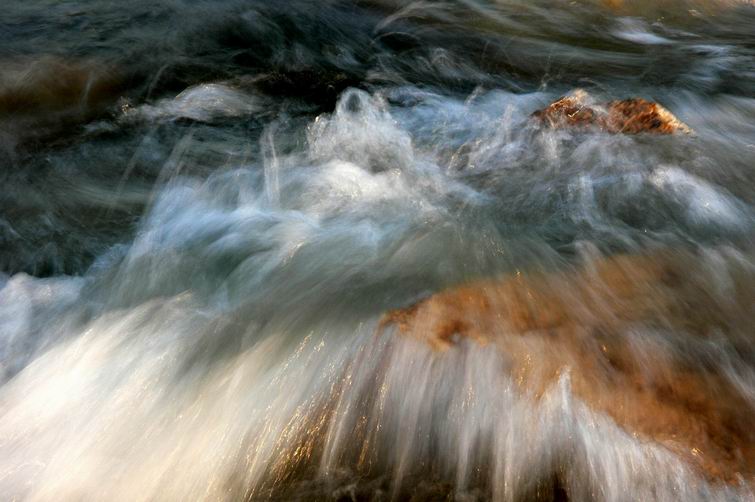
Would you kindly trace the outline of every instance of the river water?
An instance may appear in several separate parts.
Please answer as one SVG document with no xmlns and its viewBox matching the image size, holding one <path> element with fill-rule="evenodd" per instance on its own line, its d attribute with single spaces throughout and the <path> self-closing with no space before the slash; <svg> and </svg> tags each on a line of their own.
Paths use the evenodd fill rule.
<svg viewBox="0 0 755 502">
<path fill-rule="evenodd" d="M 0 15 L 0 495 L 3 500 L 753 500 L 754 472 L 755 415 L 755 7 L 747 1 L 375 0 L 219 0 L 6 0 Z M 613 257 L 654 256 L 659 252 L 693 285 L 663 291 L 679 309 L 659 307 L 652 323 L 633 317 L 610 332 L 633 352 L 633 373 L 642 382 L 692 374 L 702 397 L 673 414 L 681 437 L 622 416 L 627 407 L 639 415 L 679 396 L 676 388 L 641 402 L 630 378 L 553 362 L 555 342 L 531 342 L 522 353 L 517 342 L 484 343 L 463 339 L 443 350 L 378 324 L 386 312 L 408 306 L 448 288 L 506 277 L 543 277 L 572 322 L 586 324 L 584 310 L 612 309 L 585 298 L 612 295 L 592 286 L 584 271 Z M 541 128 L 530 114 L 579 87 L 601 101 L 639 96 L 660 103 L 691 128 L 692 134 L 658 135 Z M 532 367 L 559 371 L 540 391 L 522 390 L 512 370 L 520 356 Z M 629 281 L 645 266 L 628 264 Z"/>
</svg>

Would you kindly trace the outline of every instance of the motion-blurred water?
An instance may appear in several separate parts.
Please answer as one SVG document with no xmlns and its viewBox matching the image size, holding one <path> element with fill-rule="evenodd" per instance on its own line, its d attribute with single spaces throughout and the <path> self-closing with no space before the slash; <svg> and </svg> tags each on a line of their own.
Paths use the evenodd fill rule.
<svg viewBox="0 0 755 502">
<path fill-rule="evenodd" d="M 729 301 L 744 320 L 729 333 L 712 332 L 694 349 L 694 362 L 736 386 L 755 422 L 755 348 L 751 312 L 755 299 L 755 9 L 750 2 L 730 0 L 607 2 L 545 0 L 367 1 L 155 0 L 130 2 L 10 0 L 0 14 L 0 475 L 2 500 L 201 500 L 318 499 L 675 500 L 753 500 L 753 473 L 729 472 L 725 484 L 705 477 L 663 445 L 638 436 L 573 396 L 567 372 L 537 400 L 520 393 L 501 352 L 468 341 L 445 353 L 397 334 L 375 335 L 382 314 L 463 282 L 513 274 L 565 272 L 607 256 L 662 251 L 693 256 L 701 296 L 714 316 Z M 655 136 L 541 129 L 529 115 L 578 86 L 603 100 L 639 96 L 662 103 L 695 132 L 690 135 Z M 661 347 L 685 346 L 683 330 L 653 331 L 640 325 L 632 328 Z"/>
</svg>

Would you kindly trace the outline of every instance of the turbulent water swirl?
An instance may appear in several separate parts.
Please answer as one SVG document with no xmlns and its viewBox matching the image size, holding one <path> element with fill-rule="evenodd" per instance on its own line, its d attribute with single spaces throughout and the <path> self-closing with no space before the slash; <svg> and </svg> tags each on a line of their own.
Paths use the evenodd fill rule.
<svg viewBox="0 0 755 502">
<path fill-rule="evenodd" d="M 12 0 L 0 17 L 0 391 L 0 497 L 4 500 L 754 500 L 755 474 L 755 114 L 755 9 L 750 2 L 702 0 L 651 2 L 533 0 L 363 1 L 162 0 L 62 2 Z M 626 129 L 630 119 L 594 118 L 638 97 L 660 104 L 685 127 L 670 135 Z M 563 124 L 535 112 L 570 94 L 591 100 L 568 109 Z"/>
</svg>

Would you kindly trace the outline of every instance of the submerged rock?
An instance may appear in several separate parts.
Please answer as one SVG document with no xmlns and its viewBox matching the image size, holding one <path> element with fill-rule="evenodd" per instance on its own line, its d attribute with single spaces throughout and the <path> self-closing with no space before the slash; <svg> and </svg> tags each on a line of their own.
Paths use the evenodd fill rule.
<svg viewBox="0 0 755 502">
<path fill-rule="evenodd" d="M 562 97 L 545 108 L 535 112 L 532 116 L 547 127 L 556 128 L 572 127 L 585 129 L 592 128 L 615 134 L 626 134 L 651 133 L 658 134 L 691 133 L 691 129 L 679 120 L 670 112 L 659 104 L 640 98 L 634 98 L 610 101 L 605 103 L 597 103 L 584 91 L 578 90 L 570 95 Z"/>
<path fill-rule="evenodd" d="M 93 60 L 70 60 L 49 56 L 34 58 L 0 59 L 3 70 L 0 74 L 0 151 L 10 158 L 20 152 L 38 151 L 75 136 L 83 124 L 98 117 L 105 116 L 121 95 L 133 84 L 128 73 L 103 61 Z"/>
<path fill-rule="evenodd" d="M 3 61 L 5 71 L 0 77 L 0 113 L 21 115 L 38 114 L 46 114 L 63 111 L 82 113 L 90 108 L 96 108 L 113 103 L 125 87 L 124 77 L 115 69 L 102 62 L 90 61 L 67 60 L 51 57 L 44 57 L 36 60 L 24 61 Z"/>
<path fill-rule="evenodd" d="M 485 280 L 442 291 L 406 309 L 392 311 L 382 319 L 380 331 L 394 326 L 399 334 L 422 340 L 438 351 L 451 350 L 466 338 L 501 352 L 510 376 L 523 394 L 537 400 L 566 374 L 573 394 L 593 410 L 609 416 L 632 436 L 664 446 L 708 479 L 737 484 L 744 479 L 751 484 L 755 478 L 755 432 L 751 426 L 754 405 L 731 374 L 736 353 L 748 353 L 750 327 L 755 323 L 755 314 L 746 304 L 755 283 L 752 272 L 731 271 L 730 296 L 718 295 L 707 278 L 693 257 L 677 254 L 663 253 L 649 256 L 621 256 L 599 260 L 571 273 L 516 275 L 495 280 Z M 720 342 L 723 336 L 726 340 L 719 350 L 732 352 L 717 363 L 700 354 L 704 346 Z"/>
</svg>

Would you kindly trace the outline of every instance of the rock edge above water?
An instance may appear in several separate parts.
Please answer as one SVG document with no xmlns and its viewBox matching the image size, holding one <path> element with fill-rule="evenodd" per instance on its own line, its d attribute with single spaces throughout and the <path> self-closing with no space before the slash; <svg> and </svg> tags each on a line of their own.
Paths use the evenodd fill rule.
<svg viewBox="0 0 755 502">
<path fill-rule="evenodd" d="M 555 101 L 543 109 L 533 113 L 532 117 L 548 128 L 564 128 L 595 129 L 614 134 L 633 134 L 646 133 L 659 134 L 692 133 L 691 129 L 665 108 L 657 103 L 640 98 L 632 98 L 598 103 L 584 90 L 578 90 Z"/>
</svg>

